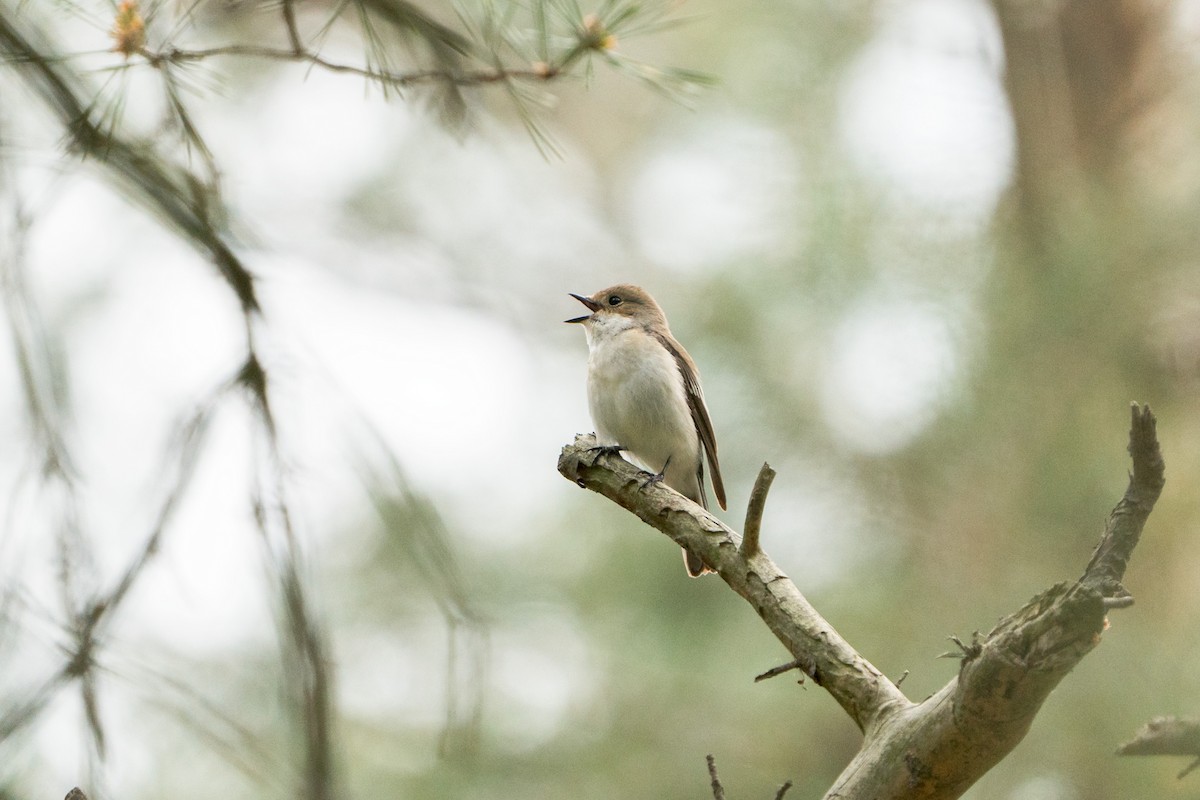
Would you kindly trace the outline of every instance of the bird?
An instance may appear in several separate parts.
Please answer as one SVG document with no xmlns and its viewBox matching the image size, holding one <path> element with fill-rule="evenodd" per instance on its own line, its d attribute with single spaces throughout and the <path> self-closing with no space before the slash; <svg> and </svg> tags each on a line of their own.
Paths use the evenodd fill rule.
<svg viewBox="0 0 1200 800">
<path fill-rule="evenodd" d="M 651 480 L 658 480 L 705 508 L 709 508 L 705 485 L 705 461 L 709 468 L 713 491 L 720 508 L 726 509 L 726 497 L 718 460 L 716 439 L 694 360 L 672 334 L 662 308 L 644 288 L 630 284 L 619 284 L 587 296 L 569 293 L 591 312 L 565 321 L 583 325 L 589 348 L 587 387 L 589 407 L 600 447 L 624 450 L 654 474 Z M 712 571 L 699 556 L 684 548 L 683 555 L 688 574 L 693 577 Z"/>
</svg>

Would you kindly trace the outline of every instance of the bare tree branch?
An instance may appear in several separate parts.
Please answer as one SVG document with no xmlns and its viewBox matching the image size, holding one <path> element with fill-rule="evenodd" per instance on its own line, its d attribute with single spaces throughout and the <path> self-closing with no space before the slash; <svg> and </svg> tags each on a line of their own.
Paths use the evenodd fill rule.
<svg viewBox="0 0 1200 800">
<path fill-rule="evenodd" d="M 1131 406 L 1131 433 L 1128 448 L 1133 464 L 1129 485 L 1122 499 L 1110 514 L 1103 537 L 1095 549 L 1080 582 L 1098 588 L 1105 598 L 1117 600 L 1127 597 L 1128 593 L 1121 584 L 1130 556 L 1140 537 L 1142 529 L 1162 490 L 1164 483 L 1164 465 L 1156 436 L 1156 420 L 1148 407 Z"/>
<path fill-rule="evenodd" d="M 294 4 L 294 0 L 282 0 L 282 11 L 288 36 L 288 40 L 293 53 L 297 55 L 303 53 L 303 47 L 297 24 Z"/>
<path fill-rule="evenodd" d="M 1194 718 L 1166 717 L 1157 717 L 1152 719 L 1136 732 L 1133 739 L 1120 745 L 1116 751 L 1116 755 L 1133 756 L 1156 755 L 1191 756 L 1195 759 L 1178 774 L 1179 779 L 1200 766 L 1200 719 Z"/>
<path fill-rule="evenodd" d="M 746 559 L 735 544 L 737 534 L 699 506 L 659 483 L 644 486 L 644 473 L 617 456 L 605 453 L 596 456 L 594 435 L 577 436 L 574 444 L 564 447 L 558 463 L 559 472 L 583 486 L 604 495 L 703 558 L 733 590 L 746 599 L 799 663 L 803 672 L 830 693 L 863 731 L 872 727 L 889 709 L 911 705 L 904 694 L 844 640 L 822 616 L 813 608 L 787 576 L 762 551 Z"/>
<path fill-rule="evenodd" d="M 644 486 L 640 471 L 615 455 L 592 456 L 593 436 L 580 436 L 560 454 L 558 469 L 564 476 L 611 499 L 703 557 L 732 589 L 747 600 L 793 655 L 800 668 L 833 696 L 865 733 L 862 748 L 824 797 L 946 800 L 957 797 L 1010 752 L 1026 733 L 1047 695 L 1101 640 L 1109 607 L 1128 604 L 1129 595 L 1121 584 L 1128 560 L 1162 488 L 1164 467 L 1156 435 L 1156 421 L 1148 406 L 1132 407 L 1129 451 L 1134 462 L 1129 487 L 1109 517 L 1104 534 L 1080 580 L 1054 585 L 1002 620 L 985 636 L 976 633 L 969 644 L 958 639 L 962 660 L 958 675 L 932 697 L 915 705 L 836 633 L 761 550 L 746 558 L 735 544 L 736 534 L 697 505 L 662 485 Z"/>
</svg>

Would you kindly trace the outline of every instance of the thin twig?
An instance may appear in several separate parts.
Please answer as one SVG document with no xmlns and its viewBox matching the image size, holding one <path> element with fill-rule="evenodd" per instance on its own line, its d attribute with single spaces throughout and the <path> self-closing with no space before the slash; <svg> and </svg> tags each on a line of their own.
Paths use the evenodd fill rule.
<svg viewBox="0 0 1200 800">
<path fill-rule="evenodd" d="M 417 70 L 410 72 L 396 72 L 335 62 L 307 50 L 292 50 L 251 45 L 226 45 L 207 49 L 187 50 L 175 48 L 159 51 L 144 48 L 138 52 L 152 66 L 200 61 L 219 56 L 230 56 L 310 63 L 332 72 L 355 74 L 393 86 L 400 87 L 423 83 L 447 83 L 459 86 L 471 86 L 498 83 L 514 79 L 545 82 L 561 74 L 561 68 L 550 66 L 534 69 L 500 69 L 478 70 L 456 73 L 438 69 Z"/>
<path fill-rule="evenodd" d="M 790 779 L 780 786 L 780 787 L 775 796 L 775 800 L 782 800 L 784 796 L 787 792 L 793 786 L 793 782 Z"/>
<path fill-rule="evenodd" d="M 145 541 L 137 557 L 130 563 L 117 583 L 106 596 L 95 602 L 93 612 L 97 617 L 110 616 L 121 603 L 152 558 L 158 553 L 165 534 L 190 485 L 204 445 L 208 424 L 219 396 L 214 394 L 211 398 L 207 399 L 193 415 L 181 425 L 177 433 L 179 453 L 174 481 L 159 509 L 155 524 Z"/>
<path fill-rule="evenodd" d="M 304 52 L 297 25 L 294 7 L 294 0 L 282 0 L 282 9 L 288 36 L 288 39 L 294 54 L 299 55 Z"/>
<path fill-rule="evenodd" d="M 742 557 L 748 559 L 759 553 L 759 540 L 762 516 L 764 512 L 767 495 L 776 473 L 765 461 L 759 472 L 749 500 L 743 532 L 743 539 L 740 549 Z"/>
<path fill-rule="evenodd" d="M 713 754 L 707 754 L 706 759 L 714 800 L 725 800 L 724 789 L 719 779 L 716 768 Z"/>
<path fill-rule="evenodd" d="M 770 669 L 765 672 L 758 675 L 754 678 L 754 682 L 758 682 L 778 676 L 794 669 L 803 669 L 803 663 L 798 659 L 785 664 Z"/>
<path fill-rule="evenodd" d="M 17 703 L 7 703 L 0 711 L 0 741 L 7 740 L 24 727 L 34 721 L 75 675 L 71 669 L 75 662 L 71 661 L 66 664 L 34 691 L 24 701 Z"/>
<path fill-rule="evenodd" d="M 251 344 L 250 356 L 235 382 L 250 393 L 249 403 L 260 419 L 266 438 L 267 456 L 260 479 L 264 485 L 255 486 L 252 496 L 255 520 L 263 540 L 269 565 L 278 584 L 280 595 L 278 615 L 285 673 L 291 684 L 304 738 L 305 795 L 308 800 L 328 800 L 336 795 L 334 769 L 334 701 L 326 632 L 312 606 L 305 580 L 304 554 L 292 519 L 278 431 L 271 401 L 267 376 Z"/>
</svg>

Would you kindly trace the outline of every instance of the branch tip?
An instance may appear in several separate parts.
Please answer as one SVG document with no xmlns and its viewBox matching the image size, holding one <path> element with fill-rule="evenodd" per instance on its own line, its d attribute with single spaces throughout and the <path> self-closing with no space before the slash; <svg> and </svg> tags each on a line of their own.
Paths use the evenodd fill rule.
<svg viewBox="0 0 1200 800">
<path fill-rule="evenodd" d="M 1129 594 L 1121 584 L 1129 559 L 1140 538 L 1143 528 L 1163 489 L 1165 466 L 1156 433 L 1156 419 L 1149 406 L 1132 403 L 1128 449 L 1133 464 L 1126 492 L 1110 514 L 1103 534 L 1092 555 L 1080 581 L 1098 589 L 1103 597 L 1115 599 L 1121 608 Z"/>
<path fill-rule="evenodd" d="M 1134 401 L 1131 405 L 1131 423 L 1128 450 L 1133 462 L 1133 471 L 1131 481 L 1152 490 L 1162 490 L 1164 466 L 1157 435 L 1157 420 L 1148 404 L 1140 405 Z"/>
<path fill-rule="evenodd" d="M 778 676 L 794 669 L 800 669 L 805 672 L 804 665 L 799 658 L 785 664 L 774 667 L 758 675 L 754 679 L 755 683 Z M 803 683 L 803 678 L 801 678 L 800 683 Z"/>
<path fill-rule="evenodd" d="M 758 474 L 748 503 L 740 553 L 743 558 L 750 558 L 760 553 L 760 546 L 759 542 L 762 517 L 768 492 L 777 473 L 765 461 Z"/>
<path fill-rule="evenodd" d="M 714 800 L 725 800 L 724 790 L 717 773 L 714 756 L 709 753 L 706 757 L 708 772 L 711 782 L 711 786 Z"/>
</svg>

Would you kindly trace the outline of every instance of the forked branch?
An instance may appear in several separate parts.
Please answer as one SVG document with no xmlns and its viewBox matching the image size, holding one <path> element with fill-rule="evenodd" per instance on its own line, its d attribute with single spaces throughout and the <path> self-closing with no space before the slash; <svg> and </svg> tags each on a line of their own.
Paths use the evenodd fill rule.
<svg viewBox="0 0 1200 800">
<path fill-rule="evenodd" d="M 563 449 L 558 462 L 559 471 L 570 479 L 613 500 L 684 547 L 702 556 L 731 588 L 748 601 L 800 665 L 800 669 L 817 684 L 825 688 L 865 732 L 890 708 L 911 705 L 905 695 L 842 638 L 802 595 L 792 581 L 757 546 L 747 555 L 736 543 L 741 537 L 699 506 L 659 483 L 645 486 L 644 473 L 616 455 L 595 451 L 595 436 L 582 435 Z M 769 479 L 763 481 L 762 497 Z"/>
<path fill-rule="evenodd" d="M 1164 466 L 1156 435 L 1156 421 L 1148 406 L 1132 406 L 1129 451 L 1134 465 L 1127 490 L 1108 518 L 1102 537 L 1079 581 L 1054 585 L 997 624 L 986 636 L 976 634 L 969 643 L 960 642 L 962 661 L 958 675 L 932 697 L 916 705 L 835 632 L 754 541 L 737 547 L 738 535 L 703 509 L 660 484 L 643 488 L 642 472 L 613 454 L 595 455 L 593 436 L 580 436 L 560 454 L 558 469 L 565 477 L 616 502 L 681 545 L 701 555 L 733 590 L 747 600 L 794 657 L 796 666 L 833 696 L 865 733 L 862 748 L 824 797 L 947 800 L 958 798 L 1024 737 L 1047 695 L 1101 639 L 1109 610 L 1132 604 L 1132 597 L 1122 584 L 1128 561 L 1163 487 Z M 747 512 L 748 528 L 756 532 L 768 478 L 760 475 L 756 505 Z"/>
</svg>

